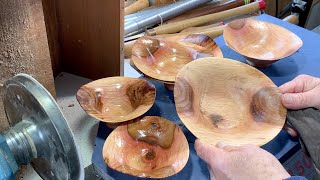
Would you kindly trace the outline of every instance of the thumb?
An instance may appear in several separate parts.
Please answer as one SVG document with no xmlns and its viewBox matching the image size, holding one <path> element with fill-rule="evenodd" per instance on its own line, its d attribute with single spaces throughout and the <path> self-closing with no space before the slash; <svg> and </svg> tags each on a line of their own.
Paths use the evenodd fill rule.
<svg viewBox="0 0 320 180">
<path fill-rule="evenodd" d="M 212 161 L 213 162 L 214 162 L 214 158 L 218 157 L 215 155 L 220 152 L 218 151 L 221 151 L 221 149 L 219 149 L 209 144 L 206 144 L 201 141 L 198 138 L 195 142 L 195 149 L 197 153 L 198 156 L 208 164 L 210 165 Z"/>
<path fill-rule="evenodd" d="M 299 93 L 287 93 L 282 95 L 282 103 L 286 108 L 296 110 L 314 106 L 317 104 L 313 101 L 317 100 L 316 96 L 314 95 L 312 91 L 307 91 L 309 92 Z"/>
</svg>

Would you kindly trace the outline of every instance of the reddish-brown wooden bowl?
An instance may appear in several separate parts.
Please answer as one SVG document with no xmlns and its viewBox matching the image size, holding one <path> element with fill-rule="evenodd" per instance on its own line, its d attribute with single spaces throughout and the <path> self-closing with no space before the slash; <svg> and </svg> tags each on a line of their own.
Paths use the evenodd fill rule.
<svg viewBox="0 0 320 180">
<path fill-rule="evenodd" d="M 155 116 L 147 116 L 141 119 L 139 118 L 133 122 L 130 122 L 126 125 L 117 127 L 108 137 L 103 147 L 103 158 L 109 167 L 123 173 L 139 177 L 154 178 L 164 178 L 175 174 L 182 170 L 189 158 L 189 146 L 186 137 L 176 124 L 163 118 Z"/>
<path fill-rule="evenodd" d="M 138 39 L 134 45 L 132 49 L 132 55 L 131 59 L 134 64 L 141 72 L 150 77 L 161 81 L 174 82 L 176 75 L 181 68 L 186 64 L 196 59 L 204 57 L 223 57 L 222 53 L 220 49 L 214 41 L 209 37 L 205 35 L 200 35 L 185 35 L 162 37 L 151 37 L 145 36 Z"/>
<path fill-rule="evenodd" d="M 154 85 L 143 79 L 136 78 L 122 77 L 110 77 L 108 78 L 100 79 L 87 84 L 81 87 L 78 91 L 76 96 L 79 103 L 84 110 L 91 116 L 101 121 L 109 123 L 117 123 L 126 121 L 134 119 L 140 116 L 149 110 L 152 106 L 154 102 L 156 94 L 156 90 Z"/>
</svg>

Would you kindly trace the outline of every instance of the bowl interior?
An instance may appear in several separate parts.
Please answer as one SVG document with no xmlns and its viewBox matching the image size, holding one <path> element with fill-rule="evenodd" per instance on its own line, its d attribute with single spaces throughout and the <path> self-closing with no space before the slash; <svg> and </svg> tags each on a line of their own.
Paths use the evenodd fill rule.
<svg viewBox="0 0 320 180">
<path fill-rule="evenodd" d="M 187 65 L 178 73 L 174 89 L 174 95 L 177 112 L 181 120 L 192 133 L 197 137 L 209 143 L 214 145 L 218 142 L 222 141 L 228 144 L 236 145 L 247 144 L 263 145 L 275 137 L 281 130 L 285 122 L 286 110 L 282 105 L 280 98 L 280 92 L 270 79 L 261 72 L 250 66 L 240 62 L 232 60 L 220 58 L 205 58 L 198 61 L 191 62 Z"/>
<path fill-rule="evenodd" d="M 136 78 L 120 77 L 110 77 L 91 82 L 81 87 L 78 91 L 76 96 L 78 101 L 83 109 L 90 115 L 102 121 L 113 123 L 122 122 L 133 119 L 143 114 L 149 110 L 153 104 L 155 99 L 155 86 L 145 80 Z"/>
<path fill-rule="evenodd" d="M 164 178 L 175 174 L 181 170 L 187 163 L 189 155 L 189 147 L 186 138 L 177 125 L 163 118 L 155 116 L 147 116 L 126 125 L 117 127 L 108 137 L 103 148 L 103 156 L 104 160 L 108 165 L 111 168 L 127 174 L 140 177 L 157 178 Z"/>
<path fill-rule="evenodd" d="M 223 34 L 225 41 L 230 48 L 243 55 L 247 57 L 259 60 L 277 60 L 291 55 L 299 49 L 303 44 L 301 39 L 297 35 L 290 31 L 280 26 L 270 23 L 253 19 L 251 18 L 244 19 L 238 19 L 233 21 L 228 24 L 224 30 Z"/>
<path fill-rule="evenodd" d="M 163 81 L 174 82 L 176 75 L 181 68 L 186 64 L 193 60 L 204 57 L 213 57 L 215 56 L 222 57 L 222 53 L 220 49 L 214 41 L 209 37 L 205 35 L 179 35 L 181 36 L 159 37 L 149 37 L 145 36 L 137 40 L 132 49 L 132 60 L 135 66 L 142 72 L 148 76 Z"/>
</svg>

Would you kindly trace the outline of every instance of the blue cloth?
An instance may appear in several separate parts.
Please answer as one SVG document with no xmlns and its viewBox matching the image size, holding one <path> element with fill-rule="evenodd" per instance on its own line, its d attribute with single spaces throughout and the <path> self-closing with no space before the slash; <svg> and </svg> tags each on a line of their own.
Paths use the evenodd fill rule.
<svg viewBox="0 0 320 180">
<path fill-rule="evenodd" d="M 306 177 L 298 176 L 292 176 L 284 180 L 309 180 L 305 178 Z"/>
</svg>

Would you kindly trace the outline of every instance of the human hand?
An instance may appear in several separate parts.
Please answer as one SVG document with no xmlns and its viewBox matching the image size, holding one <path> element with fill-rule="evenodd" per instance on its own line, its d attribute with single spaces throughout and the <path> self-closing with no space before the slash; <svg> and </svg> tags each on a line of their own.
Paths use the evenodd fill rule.
<svg viewBox="0 0 320 180">
<path fill-rule="evenodd" d="M 308 75 L 299 75 L 291 81 L 286 83 L 279 87 L 280 91 L 283 93 L 282 98 L 282 105 L 289 109 L 297 110 L 305 108 L 312 107 L 319 109 L 320 109 L 320 78 L 313 77 Z"/>
<path fill-rule="evenodd" d="M 288 173 L 274 156 L 268 152 L 258 147 L 253 145 L 235 146 L 225 146 L 218 143 L 216 147 L 211 145 L 202 143 L 200 140 L 196 140 L 195 144 L 195 148 L 197 153 L 199 157 L 205 161 L 208 165 L 211 176 L 211 180 L 222 180 L 226 179 L 231 180 L 235 179 L 240 180 L 244 179 L 247 180 L 252 179 L 256 180 L 261 179 L 277 179 L 275 180 L 284 179 L 290 177 Z"/>
</svg>

